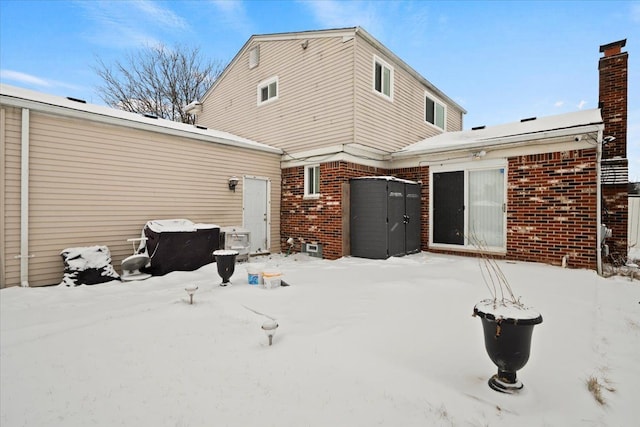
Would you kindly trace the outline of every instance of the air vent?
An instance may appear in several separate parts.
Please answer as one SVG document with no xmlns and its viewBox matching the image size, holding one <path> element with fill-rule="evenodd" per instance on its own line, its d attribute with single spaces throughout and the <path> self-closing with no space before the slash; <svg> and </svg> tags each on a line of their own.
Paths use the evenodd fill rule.
<svg viewBox="0 0 640 427">
<path fill-rule="evenodd" d="M 204 130 L 208 129 L 207 127 L 199 125 L 194 125 L 196 128 Z"/>
<path fill-rule="evenodd" d="M 249 51 L 249 67 L 250 69 L 254 68 L 258 66 L 260 61 L 260 47 L 259 45 L 254 47 Z"/>
<path fill-rule="evenodd" d="M 158 116 L 155 115 L 150 113 L 143 113 L 143 116 L 147 118 L 158 119 Z"/>
<path fill-rule="evenodd" d="M 80 103 L 86 104 L 86 101 L 82 99 L 71 97 L 66 97 L 68 100 Z"/>
<path fill-rule="evenodd" d="M 479 130 L 484 129 L 487 127 L 485 125 L 481 126 L 473 127 L 472 130 Z"/>
<path fill-rule="evenodd" d="M 525 122 L 532 121 L 537 119 L 537 117 L 531 117 L 529 118 L 521 119 L 521 122 Z"/>
</svg>

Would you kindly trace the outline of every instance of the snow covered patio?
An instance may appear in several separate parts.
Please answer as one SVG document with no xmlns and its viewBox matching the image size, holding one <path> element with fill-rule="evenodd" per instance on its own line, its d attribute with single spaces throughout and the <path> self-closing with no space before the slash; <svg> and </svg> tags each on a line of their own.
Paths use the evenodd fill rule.
<svg viewBox="0 0 640 427">
<path fill-rule="evenodd" d="M 6 288 L 1 293 L 1 425 L 6 426 L 321 426 L 628 426 L 640 417 L 637 399 L 640 394 L 640 283 L 624 277 L 601 278 L 594 271 L 565 269 L 541 264 L 499 262 L 518 297 L 541 312 L 545 320 L 534 329 L 530 361 L 517 375 L 526 387 L 518 396 L 500 394 L 487 387 L 487 379 L 497 371 L 485 351 L 480 320 L 471 316 L 475 303 L 490 296 L 481 278 L 478 259 L 423 253 L 383 261 L 353 258 L 330 261 L 299 256 L 271 256 L 268 265 L 281 270 L 290 286 L 268 290 L 248 285 L 245 264 L 237 264 L 231 287 L 221 287 L 215 264 L 207 265 L 194 272 L 176 272 L 144 281 L 75 287 Z M 256 312 L 275 317 L 280 325 L 270 347 L 261 327 L 266 318 Z M 586 386 L 590 378 L 603 386 L 604 405 L 598 404 Z M 191 306 L 185 288 L 192 283 L 199 287 Z"/>
</svg>

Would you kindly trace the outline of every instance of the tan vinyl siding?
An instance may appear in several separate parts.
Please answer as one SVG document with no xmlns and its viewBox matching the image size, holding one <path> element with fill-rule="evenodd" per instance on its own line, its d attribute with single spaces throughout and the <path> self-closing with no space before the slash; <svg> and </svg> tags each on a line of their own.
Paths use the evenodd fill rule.
<svg viewBox="0 0 640 427">
<path fill-rule="evenodd" d="M 207 98 L 203 100 L 203 111 L 198 120 L 202 125 L 222 130 L 278 147 L 290 152 L 353 142 L 353 39 L 344 42 L 342 37 L 311 38 L 305 50 L 301 45 L 304 40 L 255 41 L 245 49 Z M 265 105 L 257 105 L 257 83 L 278 76 L 278 99 Z M 249 69 L 249 52 L 256 43 L 260 45 L 260 63 L 255 68 Z"/>
<path fill-rule="evenodd" d="M 357 83 L 356 96 L 357 113 L 356 118 L 356 137 L 358 143 L 387 151 L 394 151 L 428 137 L 439 135 L 442 131 L 428 123 L 424 119 L 425 103 L 424 99 L 426 87 L 398 64 L 393 62 L 391 58 L 386 57 L 366 40 L 361 37 L 357 39 L 356 56 Z M 378 57 L 394 67 L 393 88 L 393 102 L 373 92 L 373 66 L 374 56 Z M 447 130 L 460 130 L 461 112 L 444 103 L 447 107 Z"/>
<path fill-rule="evenodd" d="M 3 106 L 4 122 L 0 131 L 3 135 L 3 145 L 0 149 L 4 151 L 4 163 L 0 171 L 3 175 L 3 187 L 0 193 L 2 200 L 3 227 L 0 242 L 4 245 L 0 249 L 2 260 L 2 266 L 4 270 L 2 276 L 4 283 L 0 283 L 0 287 L 4 287 L 7 283 L 20 284 L 20 273 L 19 269 L 20 261 L 16 256 L 20 254 L 20 152 L 21 110 L 17 108 L 7 108 Z"/>
<path fill-rule="evenodd" d="M 29 245 L 31 254 L 29 280 L 31 286 L 56 284 L 62 280 L 63 266 L 59 252 L 69 246 L 107 245 L 112 253 L 114 267 L 120 272 L 120 261 L 131 254 L 131 245 L 125 239 L 139 236 L 143 226 L 148 220 L 159 219 L 186 218 L 198 223 L 213 223 L 221 226 L 242 224 L 242 180 L 234 193 L 227 188 L 228 177 L 248 175 L 271 178 L 271 249 L 279 252 L 279 220 L 280 176 L 279 155 L 142 130 L 40 113 L 32 110 L 30 132 L 30 184 Z M 11 248 L 15 252 L 13 227 L 19 228 L 19 209 L 11 208 L 12 216 L 6 220 L 11 234 Z M 7 265 L 7 285 L 16 285 L 18 264 Z M 19 154 L 19 135 L 10 138 L 17 141 Z M 11 259 L 14 253 L 7 253 L 6 259 Z"/>
</svg>

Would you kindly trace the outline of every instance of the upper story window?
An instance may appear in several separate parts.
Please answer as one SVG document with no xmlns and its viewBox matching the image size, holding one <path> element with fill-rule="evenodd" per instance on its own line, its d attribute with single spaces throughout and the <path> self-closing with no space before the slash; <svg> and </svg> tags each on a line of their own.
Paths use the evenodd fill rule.
<svg viewBox="0 0 640 427">
<path fill-rule="evenodd" d="M 374 56 L 374 74 L 373 78 L 374 84 L 374 91 L 392 100 L 393 98 L 393 79 L 394 71 L 391 66 L 379 58 Z"/>
<path fill-rule="evenodd" d="M 311 165 L 305 167 L 304 182 L 304 197 L 314 198 L 320 196 L 320 165 Z"/>
<path fill-rule="evenodd" d="M 434 125 L 438 127 L 443 130 L 445 130 L 445 114 L 446 110 L 445 105 L 434 98 L 428 94 L 425 94 L 425 121 Z"/>
<path fill-rule="evenodd" d="M 258 84 L 257 89 L 257 101 L 258 105 L 265 104 L 265 103 L 274 101 L 278 99 L 278 77 L 273 77 Z"/>
</svg>

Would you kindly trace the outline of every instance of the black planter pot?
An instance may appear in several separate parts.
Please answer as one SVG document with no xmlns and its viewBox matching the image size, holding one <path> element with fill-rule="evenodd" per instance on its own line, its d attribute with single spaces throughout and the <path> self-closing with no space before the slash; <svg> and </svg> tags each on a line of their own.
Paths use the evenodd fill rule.
<svg viewBox="0 0 640 427">
<path fill-rule="evenodd" d="M 228 283 L 230 283 L 229 279 L 234 274 L 235 268 L 236 256 L 240 253 L 232 250 L 218 250 L 213 252 L 214 257 L 217 265 L 217 269 L 218 273 L 222 279 L 221 286 L 227 286 Z"/>
<path fill-rule="evenodd" d="M 481 318 L 484 334 L 485 348 L 492 361 L 498 368 L 498 372 L 489 379 L 488 383 L 491 388 L 497 391 L 511 394 L 516 393 L 523 388 L 523 384 L 517 379 L 516 372 L 526 365 L 530 355 L 531 341 L 534 326 L 542 322 L 541 315 L 521 318 L 501 317 L 496 318 L 495 314 L 489 312 L 485 309 L 486 305 L 482 304 L 483 308 L 474 307 L 474 315 Z"/>
</svg>

